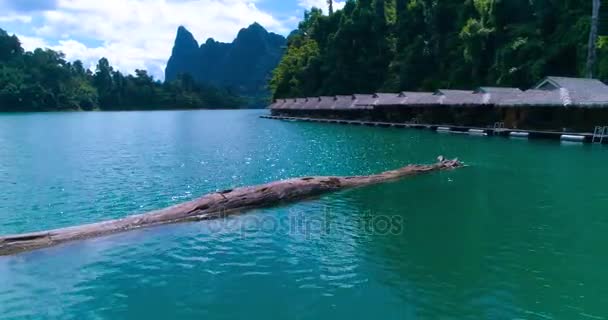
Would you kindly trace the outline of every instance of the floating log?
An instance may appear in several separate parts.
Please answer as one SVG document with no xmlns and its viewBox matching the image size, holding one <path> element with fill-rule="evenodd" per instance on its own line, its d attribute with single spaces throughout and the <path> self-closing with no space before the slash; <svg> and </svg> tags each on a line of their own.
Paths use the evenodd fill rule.
<svg viewBox="0 0 608 320">
<path fill-rule="evenodd" d="M 257 186 L 244 187 L 212 193 L 197 199 L 167 208 L 114 220 L 39 232 L 0 237 L 0 255 L 9 255 L 57 245 L 66 242 L 91 238 L 143 228 L 174 223 L 206 220 L 220 218 L 250 209 L 266 207 L 291 202 L 345 189 L 380 183 L 425 173 L 462 167 L 461 163 L 457 160 L 445 160 L 440 156 L 437 163 L 430 165 L 411 165 L 395 170 L 375 175 L 342 177 L 326 176 L 298 178 L 274 182 Z"/>
</svg>

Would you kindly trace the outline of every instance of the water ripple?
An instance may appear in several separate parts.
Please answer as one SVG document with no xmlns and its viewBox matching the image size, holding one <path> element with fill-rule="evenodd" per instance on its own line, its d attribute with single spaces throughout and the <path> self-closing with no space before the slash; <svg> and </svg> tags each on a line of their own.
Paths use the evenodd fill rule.
<svg viewBox="0 0 608 320">
<path fill-rule="evenodd" d="M 279 122 L 258 119 L 259 111 L 204 111 L 200 112 L 110 113 L 0 116 L 0 234 L 52 228 L 107 219 L 168 206 L 211 191 L 312 174 L 364 174 L 390 169 L 414 162 L 429 162 L 439 154 L 459 156 L 471 164 L 470 168 L 344 192 L 288 206 L 254 211 L 228 219 L 162 227 L 78 242 L 21 255 L 0 258 L 0 319 L 38 318 L 131 318 L 236 319 L 246 317 L 316 319 L 330 318 L 447 319 L 606 319 L 605 301 L 608 294 L 607 261 L 603 244 L 608 241 L 608 192 L 596 185 L 608 177 L 600 158 L 606 156 L 606 149 L 565 149 L 553 144 L 437 135 L 421 131 Z M 379 222 L 388 217 L 401 222 L 400 227 L 384 233 Z"/>
</svg>

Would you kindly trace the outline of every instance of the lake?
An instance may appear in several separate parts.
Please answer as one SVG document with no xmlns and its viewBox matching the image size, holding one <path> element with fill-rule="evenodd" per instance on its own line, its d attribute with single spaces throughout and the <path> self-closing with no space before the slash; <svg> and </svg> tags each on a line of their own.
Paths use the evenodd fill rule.
<svg viewBox="0 0 608 320">
<path fill-rule="evenodd" d="M 438 155 L 461 158 L 469 167 L 334 194 L 291 205 L 253 211 L 222 220 L 159 227 L 73 243 L 0 259 L 0 319 L 167 319 L 237 319 L 246 318 L 343 319 L 608 319 L 608 187 L 608 147 L 564 144 L 553 141 L 534 141 L 441 134 L 411 129 L 377 128 L 259 119 L 266 111 L 237 111 L 120 112 L 0 114 L 0 234 L 27 232 L 100 221 L 169 206 L 218 190 L 299 176 L 369 174 L 400 167 L 409 163 L 432 163 Z"/>
</svg>

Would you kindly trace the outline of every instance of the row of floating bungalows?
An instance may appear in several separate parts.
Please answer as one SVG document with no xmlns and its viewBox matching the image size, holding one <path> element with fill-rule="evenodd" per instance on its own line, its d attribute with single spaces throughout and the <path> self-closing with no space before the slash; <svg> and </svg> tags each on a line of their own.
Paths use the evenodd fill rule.
<svg viewBox="0 0 608 320">
<path fill-rule="evenodd" d="M 438 90 L 434 92 L 413 92 L 361 94 L 300 98 L 278 99 L 269 107 L 273 116 L 316 118 L 369 121 L 399 123 L 414 123 L 474 127 L 490 127 L 500 124 L 507 128 L 527 130 L 541 130 L 567 132 L 592 132 L 595 126 L 608 125 L 608 87 L 599 80 L 574 78 L 548 77 L 532 89 L 524 91 L 517 88 L 481 87 L 473 91 L 461 90 Z"/>
</svg>

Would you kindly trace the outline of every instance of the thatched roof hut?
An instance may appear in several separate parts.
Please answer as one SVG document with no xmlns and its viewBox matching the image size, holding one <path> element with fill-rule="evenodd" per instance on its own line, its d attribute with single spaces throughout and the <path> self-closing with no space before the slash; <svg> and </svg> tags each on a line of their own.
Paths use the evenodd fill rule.
<svg viewBox="0 0 608 320">
<path fill-rule="evenodd" d="M 375 106 L 389 106 L 400 105 L 404 103 L 406 99 L 406 97 L 399 94 L 393 93 L 376 93 L 372 96 L 376 99 L 374 103 Z"/>
<path fill-rule="evenodd" d="M 290 109 L 290 106 L 294 104 L 296 100 L 297 99 L 284 99 L 284 101 L 281 105 L 280 103 L 280 109 Z"/>
<path fill-rule="evenodd" d="M 506 99 L 513 99 L 518 97 L 523 91 L 518 88 L 502 87 L 478 87 L 474 92 L 474 94 L 481 95 L 482 99 L 482 103 L 488 105 L 496 105 L 502 101 Z"/>
<path fill-rule="evenodd" d="M 503 107 L 513 106 L 518 107 L 587 107 L 608 106 L 608 86 L 596 79 L 567 78 L 563 77 L 547 77 L 532 89 L 524 91 L 512 97 L 506 98 L 496 104 Z"/>
<path fill-rule="evenodd" d="M 354 97 L 355 97 L 355 101 L 353 109 L 373 109 L 373 107 L 375 103 L 377 98 L 373 97 L 375 96 L 371 94 L 355 94 Z"/>
<path fill-rule="evenodd" d="M 554 92 L 559 91 L 564 101 L 566 102 L 570 101 L 569 105 L 574 105 L 583 107 L 590 106 L 596 106 L 600 105 L 604 106 L 608 105 L 608 86 L 596 79 L 571 78 L 563 77 L 547 77 L 536 85 L 534 89 Z"/>
<path fill-rule="evenodd" d="M 455 106 L 480 106 L 484 105 L 483 100 L 483 96 L 476 94 L 472 91 L 464 90 L 454 90 L 440 89 L 433 94 L 438 96 L 438 104 L 442 105 Z"/>
<path fill-rule="evenodd" d="M 523 91 L 518 88 L 508 87 L 489 87 L 486 86 L 482 87 L 478 87 L 474 92 L 474 93 L 489 94 L 518 94 L 522 92 Z"/>
<path fill-rule="evenodd" d="M 480 87 L 473 91 L 441 89 L 433 93 L 425 92 L 402 92 L 398 94 L 388 93 L 341 95 L 277 100 L 268 108 L 273 109 L 318 110 L 366 110 L 382 107 L 408 106 L 413 107 L 447 106 L 462 107 L 484 106 L 515 107 L 527 106 L 554 107 L 574 106 L 581 107 L 593 107 L 608 106 L 608 86 L 596 79 L 588 79 L 557 77 L 547 77 L 532 89 L 523 92 L 519 88 L 497 87 Z"/>
<path fill-rule="evenodd" d="M 266 108 L 269 109 L 278 109 L 278 106 L 283 103 L 283 99 L 274 99 L 272 103 Z"/>
<path fill-rule="evenodd" d="M 279 103 L 280 105 L 280 100 L 274 99 L 272 103 L 268 106 L 266 107 L 269 109 L 276 109 L 276 107 Z"/>
<path fill-rule="evenodd" d="M 551 91 L 547 90 L 542 90 L 530 89 L 532 90 L 527 90 L 513 97 L 503 99 L 497 103 L 498 106 L 505 107 L 566 107 L 572 105 L 572 101 L 568 95 L 567 91 L 561 90 L 555 90 Z"/>
<path fill-rule="evenodd" d="M 569 90 L 578 92 L 582 94 L 590 95 L 599 92 L 605 92 L 608 88 L 604 83 L 597 79 L 579 78 L 559 77 L 549 76 L 542 80 L 535 86 L 531 89 L 542 90 L 546 90 L 550 91 L 559 89 L 564 88 Z"/>
<path fill-rule="evenodd" d="M 319 97 L 307 97 L 306 99 L 305 97 L 305 101 L 300 107 L 299 105 L 300 109 L 309 110 L 317 109 L 317 107 L 319 103 Z"/>
<path fill-rule="evenodd" d="M 319 102 L 317 106 L 317 109 L 322 110 L 330 110 L 334 109 L 335 99 L 335 97 L 331 96 L 322 96 L 320 97 L 319 98 Z"/>
<path fill-rule="evenodd" d="M 334 109 L 339 110 L 344 110 L 353 109 L 356 99 L 355 95 L 339 95 L 334 97 L 335 102 L 334 105 Z"/>
<path fill-rule="evenodd" d="M 286 107 L 284 108 L 289 109 L 293 109 L 298 110 L 296 109 L 301 109 L 301 106 L 305 103 L 305 99 L 303 98 L 297 98 L 295 99 L 291 99 L 294 101 Z"/>
<path fill-rule="evenodd" d="M 437 96 L 430 92 L 404 92 L 399 93 L 399 97 L 405 97 L 405 100 L 400 105 L 407 106 L 430 106 L 438 104 L 438 96 Z"/>
</svg>

